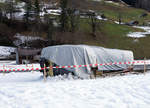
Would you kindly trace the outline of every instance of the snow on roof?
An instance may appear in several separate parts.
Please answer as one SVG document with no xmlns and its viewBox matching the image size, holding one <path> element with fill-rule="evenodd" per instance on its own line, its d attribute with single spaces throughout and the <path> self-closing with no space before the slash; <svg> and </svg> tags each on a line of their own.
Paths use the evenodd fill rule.
<svg viewBox="0 0 150 108">
<path fill-rule="evenodd" d="M 15 50 L 15 48 L 13 47 L 1 46 L 0 47 L 0 56 L 7 56 L 11 54 L 11 52 L 14 52 Z"/>
<path fill-rule="evenodd" d="M 18 33 L 14 36 L 17 38 L 13 43 L 17 46 L 26 42 L 32 41 L 35 40 L 45 40 L 41 37 L 37 36 L 26 36 Z"/>
<path fill-rule="evenodd" d="M 19 39 L 24 43 L 26 41 L 38 40 L 39 39 L 43 40 L 44 39 L 38 36 L 27 36 L 17 33 L 15 37 Z"/>
</svg>

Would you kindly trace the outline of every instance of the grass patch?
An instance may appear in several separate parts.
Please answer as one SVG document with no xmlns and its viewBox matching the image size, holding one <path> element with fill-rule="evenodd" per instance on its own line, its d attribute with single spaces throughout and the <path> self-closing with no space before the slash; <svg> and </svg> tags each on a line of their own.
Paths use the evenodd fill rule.
<svg viewBox="0 0 150 108">
<path fill-rule="evenodd" d="M 98 28 L 97 27 L 96 37 L 92 37 L 92 35 L 90 35 L 91 29 L 89 23 L 88 25 L 89 20 L 83 19 L 82 19 L 79 26 L 81 31 L 85 33 L 81 36 L 79 37 L 83 39 L 82 42 L 84 44 L 92 45 L 101 46 L 108 48 L 115 48 L 119 49 L 132 50 L 136 59 L 143 59 L 144 57 L 149 58 L 150 58 L 150 45 L 149 40 L 150 42 L 150 36 L 144 37 L 146 38 L 140 38 L 136 43 L 134 38 L 127 37 L 127 34 L 130 32 L 135 32 L 140 31 L 140 32 L 144 30 L 139 29 L 124 25 L 119 25 L 111 22 L 105 21 L 100 21 L 100 24 Z M 82 43 L 77 43 L 80 44 Z"/>
<path fill-rule="evenodd" d="M 87 9 L 89 10 L 91 10 L 89 9 L 94 10 L 99 13 L 104 13 L 107 18 L 113 20 L 117 21 L 118 19 L 119 14 L 121 15 L 123 23 L 124 22 L 129 22 L 135 20 L 139 21 L 140 24 L 142 25 L 142 24 L 147 22 L 148 20 L 149 22 L 150 17 L 150 13 L 145 10 L 131 7 L 124 6 L 122 5 L 117 5 L 112 3 L 100 2 L 96 2 L 94 3 L 91 1 L 86 4 L 83 5 L 88 5 Z M 144 18 L 140 17 L 143 13 L 147 13 L 149 15 L 145 17 Z"/>
</svg>

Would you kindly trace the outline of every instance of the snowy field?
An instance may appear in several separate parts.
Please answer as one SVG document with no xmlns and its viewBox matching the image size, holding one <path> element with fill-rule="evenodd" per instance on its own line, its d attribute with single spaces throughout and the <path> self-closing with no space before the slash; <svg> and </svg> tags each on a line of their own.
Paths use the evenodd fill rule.
<svg viewBox="0 0 150 108">
<path fill-rule="evenodd" d="M 46 82 L 44 82 L 41 76 L 41 72 L 34 72 L 30 73 L 26 72 L 28 73 L 18 73 L 0 74 L 0 107 L 7 108 L 60 108 L 64 107 L 65 108 L 148 108 L 150 104 L 150 73 L 138 75 L 131 75 L 111 77 L 103 78 L 99 78 L 90 80 L 81 80 L 77 79 L 75 80 L 70 77 L 68 78 L 64 78 L 60 76 L 51 78 L 48 78 Z"/>
</svg>

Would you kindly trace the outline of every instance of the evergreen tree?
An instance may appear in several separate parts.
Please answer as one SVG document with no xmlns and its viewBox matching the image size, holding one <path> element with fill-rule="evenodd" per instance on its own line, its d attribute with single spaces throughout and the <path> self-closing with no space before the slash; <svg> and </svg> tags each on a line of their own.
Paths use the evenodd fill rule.
<svg viewBox="0 0 150 108">
<path fill-rule="evenodd" d="M 68 14 L 70 27 L 70 31 L 73 32 L 74 32 L 78 25 L 79 20 L 80 16 L 79 15 L 79 11 L 75 10 L 77 9 L 71 8 L 73 9 L 70 8 L 68 9 L 66 10 L 68 10 Z"/>
<path fill-rule="evenodd" d="M 98 25 L 97 18 L 96 17 L 96 13 L 94 12 L 89 12 L 88 14 L 90 19 L 90 23 L 92 30 L 92 35 L 95 36 L 96 36 L 96 29 Z"/>
<path fill-rule="evenodd" d="M 31 0 L 28 0 L 28 1 L 25 6 L 25 10 L 24 19 L 26 23 L 28 23 L 30 18 L 31 18 L 32 5 Z"/>
<path fill-rule="evenodd" d="M 68 23 L 68 19 L 67 6 L 68 0 L 60 0 L 60 5 L 62 12 L 61 10 L 60 21 L 61 31 L 67 31 L 69 27 Z"/>
<path fill-rule="evenodd" d="M 34 21 L 35 25 L 34 26 L 35 30 L 35 34 L 39 36 L 41 35 L 41 25 L 42 23 L 40 17 L 40 4 L 39 0 L 35 0 L 34 4 L 34 8 L 35 20 Z"/>
<path fill-rule="evenodd" d="M 34 7 L 35 5 L 35 15 L 38 16 L 39 16 L 40 12 L 40 9 L 39 0 L 35 0 Z"/>
<path fill-rule="evenodd" d="M 7 0 L 5 1 L 6 7 L 6 13 L 9 14 L 9 17 L 11 21 L 13 18 L 13 14 L 15 10 L 15 5 L 13 0 Z"/>
<path fill-rule="evenodd" d="M 0 6 L 0 24 L 2 22 L 2 18 L 3 16 L 2 12 L 3 12 Z"/>
<path fill-rule="evenodd" d="M 122 15 L 119 11 L 118 17 L 118 21 L 120 25 L 122 21 Z"/>
<path fill-rule="evenodd" d="M 51 45 L 52 43 L 52 38 L 54 30 L 53 19 L 50 19 L 49 17 L 48 24 L 48 30 L 47 35 L 48 41 Z"/>
</svg>

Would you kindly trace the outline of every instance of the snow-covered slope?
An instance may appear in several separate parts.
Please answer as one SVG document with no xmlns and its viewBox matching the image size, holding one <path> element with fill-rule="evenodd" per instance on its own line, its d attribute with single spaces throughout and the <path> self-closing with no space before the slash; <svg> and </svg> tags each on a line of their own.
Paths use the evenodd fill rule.
<svg viewBox="0 0 150 108">
<path fill-rule="evenodd" d="M 4 108 L 63 108 L 61 107 L 68 108 L 148 108 L 150 104 L 150 73 L 149 73 L 145 75 L 129 75 L 120 77 L 104 78 L 101 79 L 99 78 L 91 80 L 78 80 L 80 79 L 74 80 L 61 77 L 49 78 L 48 79 L 45 83 L 41 77 L 41 73 L 36 72 L 34 73 L 13 73 L 2 75 L 4 74 L 0 74 L 0 107 Z"/>
</svg>

